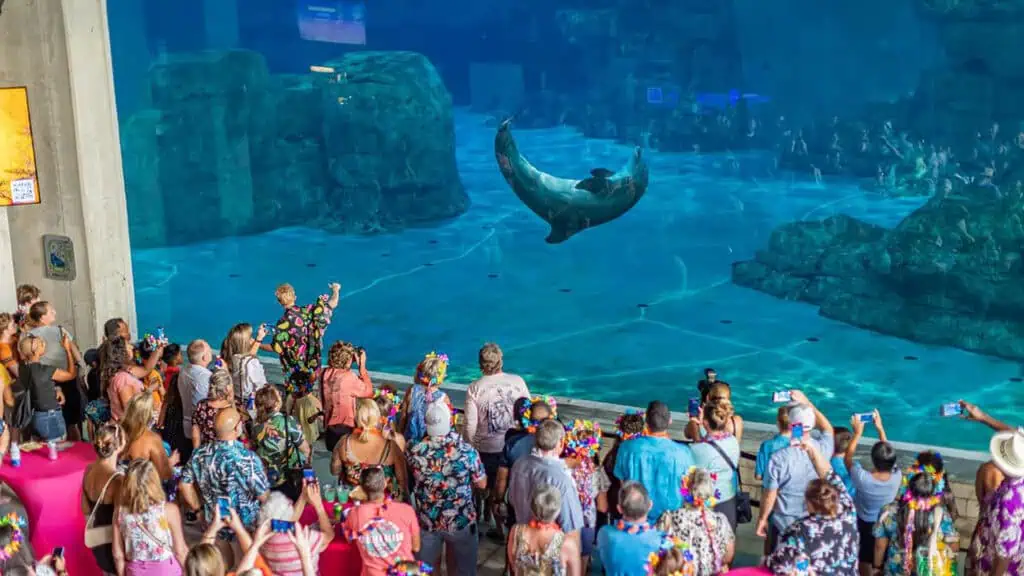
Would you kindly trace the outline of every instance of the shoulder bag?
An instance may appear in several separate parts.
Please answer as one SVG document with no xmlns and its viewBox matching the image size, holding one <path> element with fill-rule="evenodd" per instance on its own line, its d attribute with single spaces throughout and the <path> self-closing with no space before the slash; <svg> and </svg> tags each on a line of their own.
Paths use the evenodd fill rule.
<svg viewBox="0 0 1024 576">
<path fill-rule="evenodd" d="M 745 524 L 750 523 L 753 519 L 752 507 L 750 494 L 742 490 L 742 486 L 739 468 L 714 441 L 708 441 L 707 443 L 716 450 L 729 465 L 732 469 L 734 473 L 734 479 L 737 486 L 736 497 L 736 518 L 738 524 Z"/>
<path fill-rule="evenodd" d="M 122 474 L 116 471 L 107 481 L 103 488 L 99 497 L 94 505 L 87 521 L 84 539 L 85 543 L 88 548 L 93 549 L 105 545 L 111 544 L 113 540 L 113 525 L 98 527 L 94 527 L 95 514 L 98 507 L 103 501 L 110 484 L 115 478 Z"/>
</svg>

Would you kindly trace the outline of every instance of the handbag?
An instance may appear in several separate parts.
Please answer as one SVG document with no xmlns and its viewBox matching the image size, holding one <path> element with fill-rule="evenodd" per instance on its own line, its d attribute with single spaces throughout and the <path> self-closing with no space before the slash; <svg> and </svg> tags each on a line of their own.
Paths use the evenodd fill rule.
<svg viewBox="0 0 1024 576">
<path fill-rule="evenodd" d="M 706 442 L 715 449 L 729 465 L 733 471 L 737 485 L 736 500 L 736 516 L 737 524 L 746 524 L 752 522 L 753 516 L 750 494 L 742 490 L 742 484 L 740 481 L 740 473 L 738 467 L 714 441 Z"/>
<path fill-rule="evenodd" d="M 115 472 L 107 481 L 102 490 L 100 495 L 93 508 L 87 521 L 84 539 L 86 546 L 91 549 L 110 544 L 113 542 L 113 526 L 94 527 L 93 525 L 95 518 L 96 510 L 103 500 L 109 486 L 113 479 L 121 475 L 121 472 Z"/>
</svg>

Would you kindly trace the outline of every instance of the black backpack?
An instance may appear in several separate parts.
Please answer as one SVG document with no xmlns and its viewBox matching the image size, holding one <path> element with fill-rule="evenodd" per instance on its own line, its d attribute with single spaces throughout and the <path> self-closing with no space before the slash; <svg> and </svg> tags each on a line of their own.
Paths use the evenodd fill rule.
<svg viewBox="0 0 1024 576">
<path fill-rule="evenodd" d="M 29 371 L 23 369 L 20 373 L 16 384 L 13 388 L 14 404 L 9 417 L 9 424 L 16 429 L 28 428 L 31 424 L 34 411 L 32 407 Z"/>
</svg>

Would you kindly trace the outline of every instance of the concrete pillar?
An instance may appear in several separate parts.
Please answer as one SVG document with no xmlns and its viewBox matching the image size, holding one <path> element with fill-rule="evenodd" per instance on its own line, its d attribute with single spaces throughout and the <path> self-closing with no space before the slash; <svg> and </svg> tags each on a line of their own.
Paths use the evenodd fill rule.
<svg viewBox="0 0 1024 576">
<path fill-rule="evenodd" d="M 202 4 L 206 43 L 206 49 L 212 49 L 225 50 L 237 48 L 239 44 L 239 28 L 238 5 L 237 0 L 201 0 Z"/>
<path fill-rule="evenodd" d="M 83 349 L 98 342 L 103 322 L 111 317 L 122 316 L 135 328 L 135 307 L 126 206 L 113 81 L 106 0 L 7 0 L 0 15 L 0 86 L 27 85 L 34 138 L 41 205 L 6 208 L 9 226 L 8 238 L 17 282 L 36 284 L 57 309 L 61 323 L 72 330 Z M 43 234 L 67 235 L 74 242 L 77 277 L 71 282 L 44 279 Z M 4 243 L 0 239 L 0 260 Z"/>
</svg>

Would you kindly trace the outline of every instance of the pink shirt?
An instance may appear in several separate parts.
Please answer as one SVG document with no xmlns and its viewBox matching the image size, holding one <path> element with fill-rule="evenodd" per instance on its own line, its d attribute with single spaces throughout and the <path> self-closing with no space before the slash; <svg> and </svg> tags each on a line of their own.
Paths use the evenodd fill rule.
<svg viewBox="0 0 1024 576">
<path fill-rule="evenodd" d="M 414 554 L 412 548 L 413 538 L 419 536 L 420 530 L 414 510 L 410 505 L 392 501 L 386 503 L 365 503 L 351 509 L 344 523 L 344 530 L 350 540 L 357 544 L 363 563 L 361 576 L 386 576 L 387 568 L 400 560 L 414 560 Z"/>
<path fill-rule="evenodd" d="M 355 400 L 359 398 L 373 398 L 373 386 L 368 373 L 364 375 L 351 370 L 329 368 L 324 372 L 323 383 L 323 405 L 326 426 L 342 425 L 351 427 L 355 427 Z"/>
<path fill-rule="evenodd" d="M 481 453 L 501 453 L 504 446 L 504 439 L 506 431 L 514 427 L 513 405 L 518 398 L 531 396 L 523 378 L 516 375 L 501 372 L 493 375 L 484 376 L 471 384 L 467 392 L 465 408 L 465 438 Z"/>
<path fill-rule="evenodd" d="M 115 421 L 119 421 L 123 418 L 126 407 L 120 400 L 120 392 L 126 388 L 132 391 L 131 397 L 142 392 L 144 388 L 143 383 L 129 372 L 122 369 L 114 376 L 108 389 L 108 397 L 112 417 Z"/>
<path fill-rule="evenodd" d="M 275 576 L 302 576 L 303 572 L 300 557 L 296 548 L 291 542 L 287 534 L 281 533 L 274 533 L 260 549 L 261 554 Z M 319 530 L 312 530 L 310 536 L 309 547 L 311 551 L 311 564 L 318 567 L 323 535 Z"/>
</svg>

